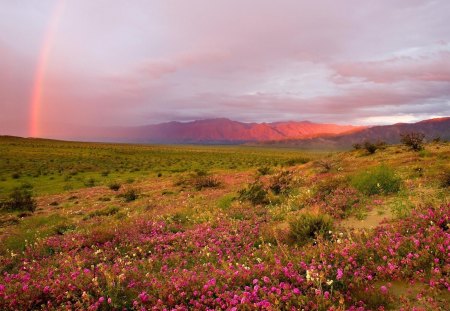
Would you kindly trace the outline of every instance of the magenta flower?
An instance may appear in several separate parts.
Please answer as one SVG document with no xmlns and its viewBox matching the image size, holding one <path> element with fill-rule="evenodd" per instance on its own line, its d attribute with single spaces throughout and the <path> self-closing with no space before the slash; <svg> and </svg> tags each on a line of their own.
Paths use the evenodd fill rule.
<svg viewBox="0 0 450 311">
<path fill-rule="evenodd" d="M 140 293 L 138 297 L 140 298 L 141 302 L 145 303 L 146 302 L 147 302 L 149 298 L 148 294 L 144 291 Z"/>
<path fill-rule="evenodd" d="M 343 270 L 339 268 L 338 267 L 336 279 L 338 280 L 342 279 L 343 275 Z"/>
</svg>

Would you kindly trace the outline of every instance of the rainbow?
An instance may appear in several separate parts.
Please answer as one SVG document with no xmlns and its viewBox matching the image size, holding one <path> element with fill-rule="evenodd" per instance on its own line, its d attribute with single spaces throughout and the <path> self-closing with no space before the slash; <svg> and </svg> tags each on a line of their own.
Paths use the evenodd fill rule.
<svg viewBox="0 0 450 311">
<path fill-rule="evenodd" d="M 56 4 L 52 11 L 51 17 L 45 33 L 43 43 L 40 51 L 35 73 L 30 102 L 29 132 L 30 137 L 37 137 L 41 135 L 40 120 L 43 102 L 43 95 L 45 75 L 48 63 L 50 53 L 61 16 L 63 12 L 65 4 L 65 0 L 56 0 Z"/>
</svg>

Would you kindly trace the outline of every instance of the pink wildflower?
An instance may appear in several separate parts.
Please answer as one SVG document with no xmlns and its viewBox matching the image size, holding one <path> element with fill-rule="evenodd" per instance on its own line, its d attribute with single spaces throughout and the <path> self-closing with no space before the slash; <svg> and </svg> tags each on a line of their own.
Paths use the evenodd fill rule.
<svg viewBox="0 0 450 311">
<path fill-rule="evenodd" d="M 138 296 L 143 303 L 147 302 L 149 297 L 147 293 L 144 291 L 140 293 L 139 296 Z"/>
<path fill-rule="evenodd" d="M 342 279 L 343 275 L 343 273 L 342 269 L 338 268 L 337 273 L 336 279 L 338 280 Z"/>
</svg>

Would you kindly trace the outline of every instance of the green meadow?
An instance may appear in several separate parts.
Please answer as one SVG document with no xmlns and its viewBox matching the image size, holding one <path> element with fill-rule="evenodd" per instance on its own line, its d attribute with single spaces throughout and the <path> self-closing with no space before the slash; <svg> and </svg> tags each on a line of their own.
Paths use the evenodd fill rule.
<svg viewBox="0 0 450 311">
<path fill-rule="evenodd" d="M 10 137 L 0 137 L 0 196 L 6 194 L 14 188 L 26 184 L 31 185 L 37 194 L 47 194 L 94 186 L 106 185 L 112 182 L 130 183 L 134 181 L 157 176 L 172 176 L 181 173 L 199 170 L 216 171 L 240 171 L 265 166 L 284 166 L 308 161 L 313 158 L 320 156 L 321 152 L 301 152 L 297 150 L 288 150 L 266 149 L 255 147 L 215 146 L 159 146 L 69 142 L 38 139 L 25 139 Z"/>
</svg>

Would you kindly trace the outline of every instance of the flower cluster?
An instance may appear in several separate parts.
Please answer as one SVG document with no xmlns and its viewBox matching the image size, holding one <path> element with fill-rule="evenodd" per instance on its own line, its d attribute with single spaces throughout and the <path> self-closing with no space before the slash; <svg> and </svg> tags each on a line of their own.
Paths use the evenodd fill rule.
<svg viewBox="0 0 450 311">
<path fill-rule="evenodd" d="M 273 310 L 357 309 L 385 307 L 392 303 L 391 283 L 395 281 L 418 282 L 426 287 L 420 299 L 429 305 L 440 304 L 437 292 L 450 290 L 450 233 L 449 226 L 450 204 L 434 208 L 423 209 L 412 214 L 410 218 L 380 225 L 373 233 L 341 235 L 339 245 L 335 241 L 319 241 L 317 245 L 308 245 L 303 248 L 291 248 L 263 243 L 259 236 L 260 225 L 265 221 L 264 215 L 252 213 L 244 220 L 227 219 L 188 226 L 161 221 L 137 220 L 103 232 L 73 233 L 48 238 L 27 247 L 23 253 L 0 257 L 0 310 L 46 309 L 51 310 L 70 309 L 103 310 L 107 309 L 166 310 L 252 309 Z M 374 302 L 374 296 L 380 297 Z"/>
</svg>

